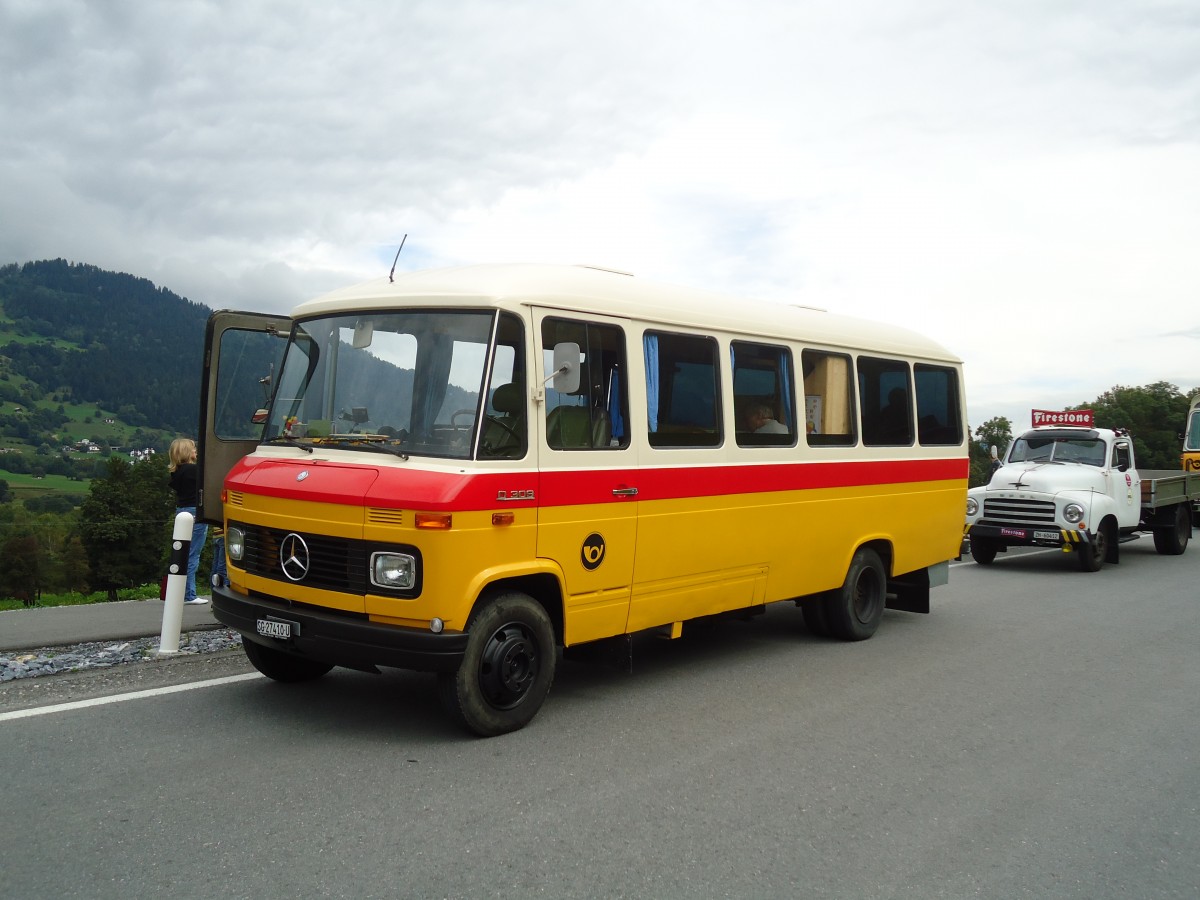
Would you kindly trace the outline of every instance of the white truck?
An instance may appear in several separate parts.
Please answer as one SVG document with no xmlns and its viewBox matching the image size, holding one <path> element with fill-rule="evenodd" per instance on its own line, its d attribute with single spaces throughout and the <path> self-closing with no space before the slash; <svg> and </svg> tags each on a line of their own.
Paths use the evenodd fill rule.
<svg viewBox="0 0 1200 900">
<path fill-rule="evenodd" d="M 1133 443 L 1126 430 L 1063 426 L 1040 426 L 1015 437 L 987 485 L 968 490 L 965 531 L 973 560 L 986 566 L 1010 546 L 1060 547 L 1064 552 L 1074 552 L 1083 571 L 1096 572 L 1107 562 L 1117 563 L 1119 543 L 1137 538 L 1140 532 L 1151 532 L 1159 554 L 1183 554 L 1192 533 L 1191 502 L 1200 496 L 1200 472 L 1136 470 Z"/>
</svg>

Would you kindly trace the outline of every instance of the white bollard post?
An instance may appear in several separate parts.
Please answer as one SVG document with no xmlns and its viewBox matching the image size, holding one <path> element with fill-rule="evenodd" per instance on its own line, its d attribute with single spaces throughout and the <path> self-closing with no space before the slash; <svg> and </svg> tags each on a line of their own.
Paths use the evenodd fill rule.
<svg viewBox="0 0 1200 900">
<path fill-rule="evenodd" d="M 176 517 L 173 532 L 163 617 L 163 623 L 158 656 L 178 653 L 180 638 L 189 552 L 195 516 L 187 512 L 179 512 Z"/>
</svg>

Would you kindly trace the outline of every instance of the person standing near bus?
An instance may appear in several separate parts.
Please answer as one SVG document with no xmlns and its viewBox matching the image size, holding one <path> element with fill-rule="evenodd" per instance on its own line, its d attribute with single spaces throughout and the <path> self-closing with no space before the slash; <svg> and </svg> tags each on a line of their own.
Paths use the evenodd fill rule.
<svg viewBox="0 0 1200 900">
<path fill-rule="evenodd" d="M 198 485 L 197 448 L 193 439 L 180 437 L 174 440 L 169 449 L 169 482 L 176 495 L 176 515 L 186 511 L 196 517 L 198 501 Z M 195 579 L 202 549 L 207 536 L 208 526 L 194 519 L 186 577 L 184 603 L 189 604 L 203 604 L 208 602 L 208 597 L 197 597 Z"/>
</svg>

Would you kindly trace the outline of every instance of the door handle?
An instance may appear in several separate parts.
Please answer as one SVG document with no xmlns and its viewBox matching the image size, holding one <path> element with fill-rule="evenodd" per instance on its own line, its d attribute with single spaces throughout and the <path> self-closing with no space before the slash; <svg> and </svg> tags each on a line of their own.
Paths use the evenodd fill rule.
<svg viewBox="0 0 1200 900">
<path fill-rule="evenodd" d="M 612 492 L 614 496 L 636 496 L 638 492 L 637 487 L 628 487 L 626 488 L 615 488 Z"/>
</svg>

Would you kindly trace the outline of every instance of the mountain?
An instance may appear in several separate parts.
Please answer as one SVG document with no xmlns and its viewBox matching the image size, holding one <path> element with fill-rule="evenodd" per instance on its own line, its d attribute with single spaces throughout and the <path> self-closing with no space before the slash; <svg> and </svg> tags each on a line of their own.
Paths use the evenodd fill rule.
<svg viewBox="0 0 1200 900">
<path fill-rule="evenodd" d="M 198 422 L 200 374 L 205 324 L 211 310 L 138 277 L 59 259 L 0 266 L 0 411 L 7 414 L 49 404 L 82 405 L 110 412 L 128 425 L 195 436 Z"/>
</svg>

